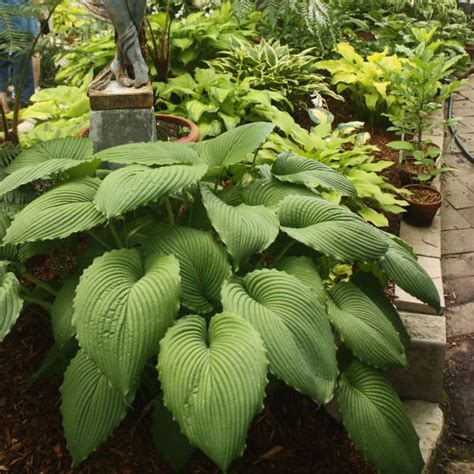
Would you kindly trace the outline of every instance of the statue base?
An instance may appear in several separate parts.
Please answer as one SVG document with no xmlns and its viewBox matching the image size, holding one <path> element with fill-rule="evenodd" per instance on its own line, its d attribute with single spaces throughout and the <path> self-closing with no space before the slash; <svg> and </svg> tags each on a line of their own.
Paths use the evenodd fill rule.
<svg viewBox="0 0 474 474">
<path fill-rule="evenodd" d="M 156 123 L 153 106 L 153 91 L 152 86 L 148 85 L 138 89 L 122 87 L 116 81 L 112 81 L 103 91 L 89 90 L 90 108 L 90 130 L 89 135 L 93 140 L 95 152 L 123 144 L 157 141 L 156 129 Z"/>
</svg>

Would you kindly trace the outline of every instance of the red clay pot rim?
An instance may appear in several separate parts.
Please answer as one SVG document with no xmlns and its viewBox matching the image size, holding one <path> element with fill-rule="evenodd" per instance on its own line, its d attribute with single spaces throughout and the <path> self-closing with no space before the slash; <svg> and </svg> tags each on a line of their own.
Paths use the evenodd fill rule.
<svg viewBox="0 0 474 474">
<path fill-rule="evenodd" d="M 433 191 L 437 193 L 440 199 L 436 201 L 431 203 L 422 203 L 416 202 L 416 204 L 421 205 L 435 205 L 440 204 L 443 200 L 443 195 L 440 191 L 435 188 L 431 186 L 420 184 L 411 184 L 403 186 L 403 189 L 425 189 Z M 409 196 L 408 196 L 404 198 L 409 202 Z"/>
<path fill-rule="evenodd" d="M 199 128 L 195 123 L 190 120 L 183 117 L 178 116 L 169 114 L 163 114 L 155 113 L 155 117 L 160 120 L 166 121 L 177 124 L 187 127 L 189 131 L 188 135 L 177 140 L 173 143 L 186 143 L 195 142 L 199 141 Z M 87 137 L 89 133 L 90 127 L 86 127 L 78 133 L 78 136 L 82 138 Z"/>
</svg>

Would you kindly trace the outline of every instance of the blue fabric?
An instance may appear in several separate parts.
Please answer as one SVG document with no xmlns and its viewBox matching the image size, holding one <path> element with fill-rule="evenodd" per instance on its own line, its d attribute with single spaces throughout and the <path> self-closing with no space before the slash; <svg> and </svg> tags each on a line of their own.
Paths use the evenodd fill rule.
<svg viewBox="0 0 474 474">
<path fill-rule="evenodd" d="M 23 68 L 24 61 L 29 61 L 27 72 L 21 95 L 22 102 L 26 103 L 34 93 L 34 83 L 33 68 L 31 58 L 24 55 L 10 56 L 8 60 L 0 60 L 0 92 L 6 92 L 10 77 L 14 79 L 12 81 L 15 89 L 18 89 L 16 82 Z M 36 18 L 27 16 L 12 16 L 10 19 L 10 26 L 13 30 L 26 32 L 30 33 L 32 37 L 36 37 L 39 33 L 40 29 L 40 23 Z M 29 5 L 29 0 L 0 0 L 0 8 L 16 6 L 19 7 Z M 0 29 L 4 27 L 0 20 Z"/>
</svg>

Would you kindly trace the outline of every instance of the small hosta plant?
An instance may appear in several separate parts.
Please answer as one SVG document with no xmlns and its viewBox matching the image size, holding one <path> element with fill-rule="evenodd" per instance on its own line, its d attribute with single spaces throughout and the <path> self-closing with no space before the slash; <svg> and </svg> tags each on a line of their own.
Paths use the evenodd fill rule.
<svg viewBox="0 0 474 474">
<path fill-rule="evenodd" d="M 209 141 L 189 146 L 162 142 L 123 146 L 92 154 L 89 139 L 58 139 L 29 148 L 17 157 L 8 168 L 9 175 L 0 184 L 1 195 L 40 178 L 48 177 L 54 185 L 13 216 L 2 216 L 0 324 L 2 338 L 9 332 L 25 303 L 36 302 L 49 309 L 55 341 L 53 350 L 68 360 L 61 392 L 64 433 L 75 467 L 109 437 L 131 407 L 138 392 L 153 401 L 153 432 L 159 449 L 175 468 L 181 468 L 195 445 L 225 471 L 244 451 L 247 431 L 255 415 L 263 409 L 269 374 L 315 401 L 315 409 L 335 398 L 345 426 L 356 447 L 383 473 L 420 473 L 423 465 L 418 437 L 394 389 L 383 375 L 386 370 L 406 367 L 408 336 L 400 318 L 382 290 L 388 278 L 411 294 L 439 309 L 439 296 L 433 283 L 404 243 L 372 226 L 346 208 L 321 199 L 321 191 L 330 189 L 349 196 L 357 194 L 350 180 L 322 163 L 283 152 L 271 165 L 255 164 L 255 153 L 274 128 L 271 124 L 258 122 L 235 129 Z M 61 273 L 61 282 L 45 284 L 23 270 L 27 256 L 71 248 L 78 239 L 83 245 L 72 267 Z M 36 290 L 20 285 L 19 276 L 36 281 Z M 106 162 L 116 166 L 99 169 Z"/>
</svg>

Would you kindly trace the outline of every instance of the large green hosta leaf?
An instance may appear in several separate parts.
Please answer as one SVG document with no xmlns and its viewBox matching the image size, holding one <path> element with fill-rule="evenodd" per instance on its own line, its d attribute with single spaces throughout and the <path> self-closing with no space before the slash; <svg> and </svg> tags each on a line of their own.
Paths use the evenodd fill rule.
<svg viewBox="0 0 474 474">
<path fill-rule="evenodd" d="M 14 274 L 7 271 L 7 263 L 0 261 L 0 343 L 10 331 L 19 317 L 23 304 L 23 302 L 19 295 L 21 286 L 18 280 Z"/>
<path fill-rule="evenodd" d="M 71 338 L 75 335 L 75 330 L 72 325 L 73 309 L 73 303 L 77 286 L 79 282 L 79 276 L 74 276 L 65 281 L 62 287 L 58 293 L 51 307 L 51 323 L 55 341 L 59 348 L 60 348 L 67 344 Z"/>
<path fill-rule="evenodd" d="M 285 152 L 279 155 L 272 168 L 273 175 L 280 180 L 297 184 L 303 184 L 309 187 L 321 187 L 324 189 L 334 190 L 343 195 L 356 197 L 357 193 L 353 185 L 345 176 L 326 165 L 318 161 L 300 156 L 289 152 Z"/>
<path fill-rule="evenodd" d="M 392 324 L 395 329 L 399 334 L 401 341 L 406 348 L 410 341 L 410 337 L 396 309 L 387 297 L 382 286 L 377 278 L 371 274 L 363 272 L 359 272 L 351 280 L 360 290 L 364 292 L 367 296 L 379 309 Z"/>
<path fill-rule="evenodd" d="M 61 390 L 62 403 L 61 408 L 64 432 L 68 449 L 73 459 L 73 467 L 79 465 L 84 459 L 110 436 L 115 428 L 125 416 L 128 407 L 122 395 L 110 385 L 109 380 L 101 373 L 93 362 L 85 354 L 81 349 L 72 361 L 65 373 L 64 380 Z"/>
<path fill-rule="evenodd" d="M 327 302 L 328 313 L 331 321 L 345 345 L 361 360 L 377 368 L 387 369 L 393 367 L 405 367 L 407 363 L 405 352 L 398 333 L 389 320 L 376 304 L 356 286 L 350 283 L 339 283 L 333 289 Z"/>
<path fill-rule="evenodd" d="M 211 167 L 229 166 L 241 162 L 248 161 L 248 155 L 256 150 L 263 144 L 274 128 L 274 125 L 264 122 L 257 122 L 241 126 L 226 132 L 215 138 L 201 142 L 195 145 L 195 149 L 199 154 L 202 160 Z"/>
<path fill-rule="evenodd" d="M 210 220 L 233 259 L 235 268 L 238 269 L 241 263 L 246 261 L 255 254 L 260 253 L 271 245 L 279 234 L 279 222 L 275 212 L 263 206 L 250 206 L 243 204 L 235 207 L 228 205 L 217 197 L 207 188 L 202 185 L 201 190 L 202 199 Z"/>
<path fill-rule="evenodd" d="M 168 166 L 155 169 L 139 165 L 131 165 L 115 171 L 106 177 L 99 188 L 94 201 L 98 209 L 108 218 L 112 218 L 156 201 L 162 197 L 175 193 L 199 181 L 207 171 L 207 166 L 203 165 L 190 166 L 184 165 Z"/>
<path fill-rule="evenodd" d="M 13 260 L 16 258 L 18 251 L 18 247 L 14 245 L 0 245 L 0 255 L 0 260 Z M 3 239 L 6 234 L 7 230 L 11 224 L 11 219 L 5 214 L 0 212 L 0 244 L 4 240 Z"/>
<path fill-rule="evenodd" d="M 301 257 L 286 257 L 276 262 L 275 267 L 278 270 L 283 271 L 295 277 L 310 288 L 314 293 L 321 304 L 325 304 L 327 298 L 327 294 L 321 277 L 317 268 L 313 260 L 309 257 L 299 256 Z"/>
<path fill-rule="evenodd" d="M 52 175 L 59 173 L 61 173 L 76 167 L 81 163 L 86 163 L 90 164 L 94 160 L 82 161 L 79 164 L 77 160 L 66 159 L 57 159 L 41 162 L 37 164 L 19 168 L 0 182 L 0 196 L 1 196 L 23 185 L 40 179 L 47 178 Z"/>
<path fill-rule="evenodd" d="M 85 231 L 107 221 L 105 216 L 95 208 L 93 201 L 101 181 L 96 178 L 79 178 L 59 185 L 36 199 L 17 214 L 7 232 L 4 243 L 21 243 L 42 240 L 48 240 L 64 238 L 76 232 Z"/>
<path fill-rule="evenodd" d="M 394 474 L 420 474 L 424 464 L 420 451 L 418 437 L 395 391 L 385 378 L 377 371 L 357 361 L 353 361 L 347 369 L 341 375 L 337 397 L 340 412 L 345 426 L 355 446 L 381 473 Z"/>
<path fill-rule="evenodd" d="M 387 251 L 388 245 L 378 231 L 350 211 L 321 199 L 296 196 L 289 196 L 281 202 L 278 213 L 282 230 L 294 239 L 325 255 L 330 256 L 342 261 L 365 261 L 381 258 Z"/>
<path fill-rule="evenodd" d="M 91 159 L 93 151 L 93 144 L 92 139 L 87 138 L 67 137 L 65 138 L 59 138 L 50 140 L 36 144 L 25 150 L 9 165 L 7 169 L 8 173 L 12 173 L 22 168 L 33 166 L 52 160 L 72 160 L 76 161 L 76 166 L 82 162 Z"/>
<path fill-rule="evenodd" d="M 94 155 L 95 158 L 105 162 L 109 162 L 126 165 L 135 164 L 150 166 L 158 166 L 178 164 L 198 164 L 202 162 L 198 154 L 192 149 L 190 144 L 183 144 L 168 142 L 151 142 L 147 143 L 131 144 L 122 145 L 104 150 Z"/>
<path fill-rule="evenodd" d="M 163 224 L 157 224 L 147 228 L 145 233 L 137 240 L 143 244 L 145 253 L 149 255 L 155 253 L 162 255 L 174 254 L 179 261 L 182 293 L 181 300 L 183 305 L 199 313 L 209 313 L 220 300 L 220 291 L 224 280 L 230 276 L 231 270 L 224 248 L 218 244 L 209 233 L 186 227 Z"/>
<path fill-rule="evenodd" d="M 243 200 L 246 204 L 254 206 L 259 205 L 263 205 L 267 207 L 274 207 L 287 196 L 296 195 L 310 197 L 317 197 L 318 195 L 315 191 L 304 187 L 279 181 L 275 178 L 265 178 L 254 181 L 251 185 L 245 187 L 242 191 L 241 195 Z"/>
<path fill-rule="evenodd" d="M 137 250 L 122 249 L 109 252 L 94 260 L 93 264 L 83 273 L 76 291 L 74 305 L 73 324 L 76 328 L 80 345 L 87 355 L 107 377 L 115 388 L 125 395 L 134 389 L 135 384 L 148 358 L 156 353 L 159 341 L 173 322 L 179 306 L 179 264 L 173 256 L 147 258 L 144 262 Z"/>
<path fill-rule="evenodd" d="M 198 316 L 188 316 L 178 321 L 167 333 L 162 341 L 159 356 L 158 368 L 165 404 L 180 425 L 183 432 L 192 444 L 196 445 L 225 472 L 232 460 L 243 454 L 247 430 L 254 416 L 262 409 L 266 383 L 267 363 L 264 347 L 259 335 L 249 323 L 239 316 L 227 312 L 212 317 L 208 329 L 206 320 Z"/>
<path fill-rule="evenodd" d="M 389 278 L 410 294 L 430 305 L 438 311 L 440 310 L 440 299 L 438 291 L 434 283 L 428 274 L 419 264 L 415 256 L 404 247 L 399 239 L 392 238 L 385 234 L 389 248 L 384 259 L 379 262 L 379 265 Z"/>
<path fill-rule="evenodd" d="M 247 275 L 241 280 L 232 280 L 224 284 L 222 294 L 224 310 L 234 312 L 241 315 L 257 329 L 265 344 L 272 372 L 286 383 L 320 403 L 326 403 L 331 399 L 337 378 L 336 349 L 326 311 L 310 290 L 300 283 L 298 279 L 286 273 L 275 270 L 259 270 Z"/>
</svg>

